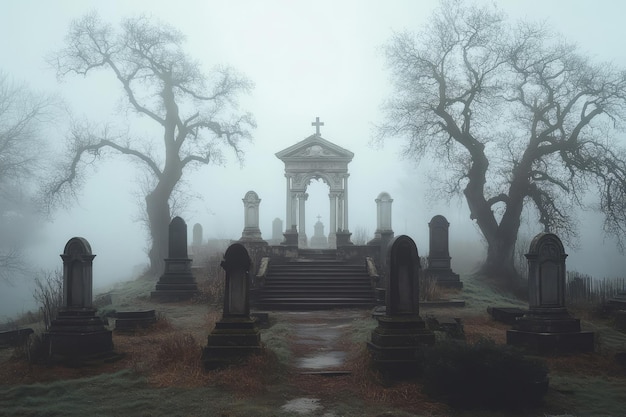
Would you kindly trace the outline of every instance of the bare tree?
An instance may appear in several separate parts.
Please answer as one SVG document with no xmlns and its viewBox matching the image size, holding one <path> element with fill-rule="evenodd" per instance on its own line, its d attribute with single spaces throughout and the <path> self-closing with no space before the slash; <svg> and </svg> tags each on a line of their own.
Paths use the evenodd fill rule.
<svg viewBox="0 0 626 417">
<path fill-rule="evenodd" d="M 123 20 L 117 32 L 111 26 L 102 22 L 96 14 L 89 14 L 71 24 L 65 47 L 50 58 L 60 78 L 73 74 L 86 76 L 98 70 L 104 70 L 114 75 L 122 88 L 125 100 L 136 114 L 147 117 L 162 133 L 145 141 L 125 134 L 113 134 L 109 128 L 99 133 L 89 126 L 76 126 L 71 130 L 68 158 L 63 170 L 50 184 L 48 195 L 56 202 L 75 191 L 80 184 L 84 165 L 112 153 L 128 156 L 144 167 L 146 175 L 150 180 L 149 190 L 145 196 L 146 217 L 151 239 L 149 254 L 152 273 L 159 272 L 167 255 L 167 229 L 171 216 L 171 199 L 186 171 L 193 166 L 224 162 L 222 147 L 231 148 L 240 162 L 243 154 L 240 144 L 242 139 L 250 138 L 250 129 L 256 127 L 252 115 L 238 111 L 237 97 L 252 90 L 252 83 L 228 67 L 218 67 L 208 76 L 203 73 L 199 64 L 183 51 L 184 36 L 177 30 L 160 22 L 153 22 L 144 16 Z"/>
<path fill-rule="evenodd" d="M 0 280 L 8 282 L 17 274 L 24 272 L 26 265 L 22 257 L 22 246 L 27 243 L 29 234 L 37 224 L 38 213 L 34 193 L 34 184 L 41 173 L 44 142 L 40 131 L 43 125 L 52 120 L 53 114 L 52 108 L 55 101 L 52 97 L 34 93 L 24 84 L 12 81 L 6 73 L 0 71 Z"/>
<path fill-rule="evenodd" d="M 41 271 L 35 278 L 35 287 L 33 293 L 33 297 L 38 304 L 44 320 L 45 329 L 48 330 L 59 310 L 63 305 L 63 276 L 61 271 L 58 270 L 54 271 Z"/>
<path fill-rule="evenodd" d="M 460 0 L 442 1 L 426 26 L 416 33 L 397 33 L 387 46 L 386 52 L 394 83 L 394 93 L 386 104 L 386 122 L 379 127 L 377 138 L 402 137 L 405 141 L 405 155 L 418 161 L 428 155 L 439 164 L 433 184 L 442 196 L 452 194 L 463 195 L 469 207 L 471 220 L 475 220 L 489 246 L 483 270 L 487 275 L 504 280 L 517 277 L 514 267 L 514 251 L 524 205 L 532 207 L 543 230 L 557 233 L 567 240 L 575 239 L 577 227 L 575 208 L 583 205 L 583 195 L 589 192 L 598 202 L 594 208 L 602 210 L 606 216 L 605 229 L 621 239 L 626 227 L 626 169 L 624 148 L 619 144 L 626 114 L 626 72 L 606 63 L 596 64 L 543 25 L 526 22 L 511 23 L 493 6 L 468 5 Z"/>
<path fill-rule="evenodd" d="M 369 236 L 369 232 L 366 227 L 358 226 L 354 229 L 353 235 L 352 233 L 352 240 L 355 245 L 365 245 L 368 241 Z"/>
</svg>

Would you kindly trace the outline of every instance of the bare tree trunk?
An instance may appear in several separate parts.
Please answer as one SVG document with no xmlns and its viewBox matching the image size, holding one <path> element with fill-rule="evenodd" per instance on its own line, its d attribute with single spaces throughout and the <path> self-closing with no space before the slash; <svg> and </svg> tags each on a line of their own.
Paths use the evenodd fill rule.
<svg viewBox="0 0 626 417">
<path fill-rule="evenodd" d="M 182 174 L 182 170 L 178 164 L 168 164 L 166 162 L 166 168 L 161 179 L 153 191 L 146 196 L 146 208 L 148 220 L 148 224 L 151 236 L 152 245 L 148 253 L 150 262 L 150 275 L 161 275 L 164 271 L 164 259 L 168 257 L 169 224 L 171 220 L 171 215 L 169 201 L 171 195 Z M 172 165 L 177 167 L 171 168 Z"/>
</svg>

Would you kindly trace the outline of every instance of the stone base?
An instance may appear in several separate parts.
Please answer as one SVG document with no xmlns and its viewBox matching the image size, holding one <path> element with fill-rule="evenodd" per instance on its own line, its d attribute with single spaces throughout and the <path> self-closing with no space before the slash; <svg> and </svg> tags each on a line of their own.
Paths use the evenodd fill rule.
<svg viewBox="0 0 626 417">
<path fill-rule="evenodd" d="M 594 351 L 594 332 L 543 333 L 528 332 L 516 330 L 507 330 L 507 344 L 524 348 L 534 352 L 542 354 L 581 353 Z"/>
<path fill-rule="evenodd" d="M 217 322 L 213 331 L 208 336 L 207 346 L 203 349 L 202 356 L 202 361 L 206 370 L 211 370 L 228 366 L 239 362 L 252 354 L 257 354 L 261 352 L 261 345 L 260 334 L 258 330 L 256 320 L 249 317 L 237 318 L 224 318 Z"/>
<path fill-rule="evenodd" d="M 148 310 L 144 311 L 138 311 L 116 312 L 115 315 L 115 332 L 133 332 L 139 329 L 145 329 L 154 325 L 157 320 L 155 310 Z"/>
<path fill-rule="evenodd" d="M 510 307 L 488 307 L 487 310 L 488 314 L 490 314 L 494 320 L 507 324 L 511 325 L 515 325 L 517 323 L 517 319 L 522 317 L 529 311 L 518 308 Z"/>
<path fill-rule="evenodd" d="M 60 311 L 56 319 L 52 321 L 49 331 L 44 333 L 44 342 L 52 361 L 60 361 L 68 363 L 81 364 L 92 359 L 118 356 L 113 351 L 112 332 L 106 329 L 101 318 L 95 315 L 95 309 L 83 308 L 85 309 L 69 309 Z"/>
<path fill-rule="evenodd" d="M 454 273 L 451 269 L 447 268 L 442 269 L 440 268 L 427 268 L 425 271 L 425 276 L 429 275 L 433 276 L 436 280 L 438 285 L 443 288 L 463 289 L 463 284 L 460 280 L 459 274 Z"/>
<path fill-rule="evenodd" d="M 26 343 L 30 335 L 34 333 L 34 330 L 31 328 L 22 328 L 24 329 L 19 329 L 0 332 L 0 347 L 15 347 L 23 345 Z"/>
<path fill-rule="evenodd" d="M 535 352 L 544 354 L 557 353 L 571 353 L 594 352 L 594 332 L 581 332 L 580 320 L 570 316 L 564 307 L 559 308 L 534 308 L 522 317 L 517 319 L 514 329 L 507 331 L 507 344 L 522 347 Z"/>
<path fill-rule="evenodd" d="M 285 232 L 283 235 L 285 239 L 281 244 L 282 245 L 289 246 L 293 246 L 297 247 L 298 245 L 298 232 L 296 231 L 288 231 L 290 232 Z"/>
<path fill-rule="evenodd" d="M 367 344 L 375 367 L 387 375 L 394 377 L 402 377 L 418 375 L 421 365 L 420 353 L 424 347 L 435 343 L 435 336 L 433 332 L 427 329 L 424 321 L 418 316 L 399 316 L 393 317 L 384 315 L 377 318 L 379 326 L 371 332 L 371 341 Z"/>
<path fill-rule="evenodd" d="M 151 300 L 161 302 L 166 302 L 185 301 L 190 299 L 199 294 L 199 292 L 195 278 L 191 271 L 192 260 L 185 258 L 165 258 L 165 271 L 156 285 L 156 291 L 151 293 Z"/>
<path fill-rule="evenodd" d="M 350 241 L 351 233 L 347 231 L 343 231 L 341 232 L 337 232 L 336 235 L 336 247 L 347 246 L 353 245 L 354 244 Z"/>
</svg>

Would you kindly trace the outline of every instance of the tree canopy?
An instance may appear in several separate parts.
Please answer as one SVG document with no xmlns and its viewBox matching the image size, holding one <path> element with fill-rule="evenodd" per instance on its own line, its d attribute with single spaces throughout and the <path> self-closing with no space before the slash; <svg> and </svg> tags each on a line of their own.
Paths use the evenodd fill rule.
<svg viewBox="0 0 626 417">
<path fill-rule="evenodd" d="M 514 276 L 513 253 L 524 207 L 531 207 L 542 229 L 556 233 L 566 240 L 575 238 L 577 231 L 576 208 L 590 206 L 605 213 L 605 228 L 622 242 L 626 228 L 625 206 L 626 174 L 624 139 L 624 122 L 626 118 L 626 71 L 609 63 L 595 63 L 578 48 L 550 30 L 545 23 L 511 22 L 494 6 L 478 6 L 458 0 L 443 0 L 427 24 L 417 32 L 396 33 L 385 49 L 394 87 L 393 94 L 385 104 L 386 120 L 378 129 L 378 139 L 401 138 L 404 142 L 404 156 L 419 161 L 429 154 L 438 166 L 433 185 L 440 193 L 463 195 L 468 205 L 471 218 L 476 222 L 489 247 L 483 271 L 490 275 L 510 278 Z"/>
<path fill-rule="evenodd" d="M 52 201 L 59 201 L 79 186 L 85 164 L 112 154 L 122 154 L 130 157 L 142 165 L 150 181 L 145 198 L 147 221 L 152 244 L 149 254 L 153 273 L 159 272 L 167 255 L 167 229 L 171 216 L 171 195 L 178 187 L 185 171 L 194 166 L 225 162 L 224 149 L 231 149 L 239 160 L 244 156 L 240 141 L 251 138 L 251 131 L 256 125 L 250 113 L 239 111 L 238 98 L 252 89 L 252 83 L 231 68 L 217 65 L 207 74 L 200 63 L 186 54 L 183 47 L 185 39 L 181 32 L 162 22 L 156 22 L 144 16 L 124 19 L 118 29 L 101 21 L 97 14 L 89 14 L 71 24 L 64 47 L 50 57 L 49 61 L 55 68 L 60 79 L 73 74 L 86 76 L 97 70 L 106 71 L 115 77 L 130 108 L 139 116 L 146 116 L 160 130 L 160 134 L 146 139 L 130 135 L 124 127 L 95 129 L 91 126 L 76 123 L 69 135 L 69 148 L 66 161 L 49 185 L 48 194 Z"/>
</svg>

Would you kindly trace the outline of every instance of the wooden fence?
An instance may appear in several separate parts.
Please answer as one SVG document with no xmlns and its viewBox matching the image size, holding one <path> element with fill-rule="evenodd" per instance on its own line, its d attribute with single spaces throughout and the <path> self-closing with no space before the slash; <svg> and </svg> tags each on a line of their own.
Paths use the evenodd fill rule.
<svg viewBox="0 0 626 417">
<path fill-rule="evenodd" d="M 573 303 L 603 303 L 614 296 L 619 292 L 626 291 L 626 277 L 597 279 L 585 274 L 582 274 L 575 271 L 570 271 L 567 273 L 566 286 L 566 301 L 568 304 Z"/>
</svg>

